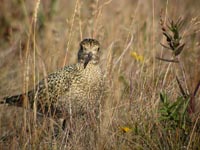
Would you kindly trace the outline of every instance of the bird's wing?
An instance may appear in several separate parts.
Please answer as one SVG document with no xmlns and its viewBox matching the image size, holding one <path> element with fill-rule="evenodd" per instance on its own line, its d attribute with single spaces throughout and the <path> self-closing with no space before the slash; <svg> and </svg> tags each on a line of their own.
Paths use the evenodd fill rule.
<svg viewBox="0 0 200 150">
<path fill-rule="evenodd" d="M 56 72 L 49 74 L 47 78 L 45 78 L 38 83 L 36 90 L 37 88 L 38 97 L 39 99 L 43 99 L 43 97 L 44 97 L 49 100 L 50 100 L 50 102 L 56 101 L 65 93 L 69 91 L 70 87 L 75 76 L 80 73 L 80 69 L 78 65 L 69 65 L 71 66 L 67 66 L 61 69 Z"/>
</svg>

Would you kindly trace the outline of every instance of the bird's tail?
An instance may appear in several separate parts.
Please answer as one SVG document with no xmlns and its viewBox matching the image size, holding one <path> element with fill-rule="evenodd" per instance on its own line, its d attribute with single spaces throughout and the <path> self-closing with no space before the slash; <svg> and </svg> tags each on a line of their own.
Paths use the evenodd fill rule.
<svg viewBox="0 0 200 150">
<path fill-rule="evenodd" d="M 24 94 L 19 94 L 21 95 L 17 95 L 6 97 L 5 96 L 1 102 L 0 100 L 0 104 L 5 104 L 17 106 L 22 107 L 24 104 L 27 98 L 25 97 L 28 97 Z"/>
</svg>

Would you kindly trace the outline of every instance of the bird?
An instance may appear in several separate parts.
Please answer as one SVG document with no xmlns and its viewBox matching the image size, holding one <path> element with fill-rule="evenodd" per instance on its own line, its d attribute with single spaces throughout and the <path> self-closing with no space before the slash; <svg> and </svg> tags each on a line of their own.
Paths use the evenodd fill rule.
<svg viewBox="0 0 200 150">
<path fill-rule="evenodd" d="M 99 106 L 101 98 L 103 91 L 103 74 L 100 65 L 100 44 L 98 40 L 91 38 L 86 38 L 81 41 L 77 56 L 78 62 L 64 67 L 50 74 L 39 82 L 34 88 L 26 93 L 5 97 L 3 99 L 0 103 L 14 106 L 23 107 L 24 103 L 28 101 L 30 108 L 33 108 L 34 104 L 36 104 L 38 112 L 49 115 L 53 115 L 57 118 L 65 118 L 71 115 L 82 115 L 86 113 L 91 110 L 93 110 L 98 113 Z"/>
</svg>

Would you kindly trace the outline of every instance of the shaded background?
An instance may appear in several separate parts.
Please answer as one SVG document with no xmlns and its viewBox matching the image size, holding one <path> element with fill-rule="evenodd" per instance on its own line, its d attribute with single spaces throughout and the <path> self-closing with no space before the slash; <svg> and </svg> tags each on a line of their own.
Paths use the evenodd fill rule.
<svg viewBox="0 0 200 150">
<path fill-rule="evenodd" d="M 178 86 L 176 82 L 175 75 L 179 75 L 179 71 L 174 65 L 156 60 L 155 56 L 171 57 L 170 53 L 162 48 L 160 44 L 164 42 L 160 25 L 160 16 L 162 11 L 165 20 L 171 19 L 184 18 L 184 26 L 181 32 L 183 36 L 183 40 L 186 44 L 185 49 L 181 55 L 181 59 L 184 64 L 186 74 L 188 90 L 193 90 L 200 77 L 200 25 L 199 18 L 200 0 L 137 0 L 96 0 L 77 1 L 73 0 L 42 0 L 38 8 L 36 27 L 34 27 L 33 19 L 36 3 L 35 1 L 12 0 L 8 1 L 4 0 L 0 0 L 0 98 L 10 95 L 18 94 L 33 88 L 34 85 L 46 75 L 68 64 L 75 63 L 77 59 L 77 52 L 79 48 L 79 43 L 83 38 L 93 37 L 100 41 L 102 50 L 101 65 L 109 84 L 111 95 L 106 102 L 106 107 L 103 113 L 107 114 L 107 118 L 105 122 L 107 126 L 104 131 L 106 136 L 105 141 L 110 140 L 108 148 L 115 148 L 119 146 L 122 148 L 128 148 L 126 142 L 120 142 L 112 136 L 115 133 L 118 126 L 138 124 L 144 129 L 144 133 L 148 133 L 151 127 L 146 128 L 146 125 L 155 126 L 153 122 L 157 116 L 157 109 L 159 102 L 159 92 L 166 91 L 172 99 L 180 94 Z M 18 108 L 7 109 L 0 106 L 2 131 L 6 126 L 15 131 L 15 125 L 20 118 L 13 120 L 12 116 L 18 117 L 17 113 L 22 110 Z M 151 148 L 156 148 L 160 137 L 151 140 L 147 138 Z M 144 58 L 141 61 L 130 55 L 133 51 Z M 198 94 L 196 107 L 199 107 L 199 96 Z M 137 141 L 139 144 L 134 147 L 139 148 L 141 143 L 146 143 Z M 149 135 L 137 135 L 140 137 Z"/>
</svg>

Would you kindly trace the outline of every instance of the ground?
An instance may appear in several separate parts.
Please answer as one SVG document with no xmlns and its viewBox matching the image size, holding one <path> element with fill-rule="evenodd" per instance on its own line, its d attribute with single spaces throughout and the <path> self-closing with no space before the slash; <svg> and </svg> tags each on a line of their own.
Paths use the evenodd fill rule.
<svg viewBox="0 0 200 150">
<path fill-rule="evenodd" d="M 104 99 L 101 110 L 101 116 L 100 131 L 95 139 L 90 142 L 90 148 L 97 149 L 200 149 L 200 139 L 198 126 L 199 122 L 199 114 L 198 109 L 200 100 L 199 89 L 195 95 L 195 108 L 193 112 L 186 110 L 189 116 L 190 124 L 183 128 L 181 122 L 169 129 L 170 120 L 160 121 L 162 114 L 160 111 L 162 104 L 160 96 L 161 93 L 166 93 L 171 104 L 182 95 L 180 88 L 176 78 L 177 76 L 180 81 L 182 86 L 187 93 L 193 93 L 200 79 L 200 45 L 199 41 L 200 37 L 200 22 L 199 13 L 200 1 L 196 0 L 187 0 L 183 1 L 179 0 L 172 1 L 168 0 L 140 0 L 136 1 L 130 0 L 90 0 L 86 1 L 74 0 L 25 1 L 21 0 L 10 0 L 10 2 L 3 0 L 0 6 L 1 11 L 0 18 L 0 98 L 11 95 L 22 93 L 32 88 L 46 75 L 66 65 L 77 62 L 77 53 L 79 46 L 79 42 L 84 38 L 91 37 L 97 39 L 101 44 L 101 64 L 108 88 L 107 95 Z M 89 129 L 85 131 L 80 130 L 75 132 L 73 138 L 66 138 L 66 135 L 53 136 L 53 129 L 54 121 L 42 117 L 41 122 L 34 120 L 34 113 L 21 108 L 5 106 L 0 106 L 0 149 L 61 149 L 86 149 L 86 147 L 80 139 L 82 132 L 90 132 Z M 155 57 L 170 59 L 173 58 L 171 51 L 162 47 L 160 43 L 167 44 L 165 36 L 162 35 L 162 27 L 160 23 L 160 17 L 162 17 L 165 25 L 171 20 L 177 21 L 180 16 L 183 20 L 183 26 L 179 33 L 182 37 L 181 42 L 185 44 L 184 50 L 177 57 L 181 63 L 172 63 L 160 60 Z M 173 118 L 172 121 L 178 121 Z"/>
</svg>

